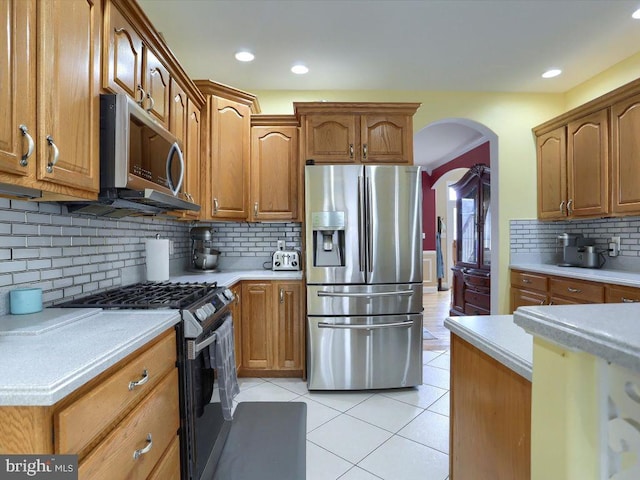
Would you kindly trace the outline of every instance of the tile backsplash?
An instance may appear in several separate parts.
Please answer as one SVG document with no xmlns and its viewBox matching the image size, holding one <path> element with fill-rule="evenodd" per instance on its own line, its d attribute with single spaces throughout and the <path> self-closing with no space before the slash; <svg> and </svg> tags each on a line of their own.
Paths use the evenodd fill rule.
<svg viewBox="0 0 640 480">
<path fill-rule="evenodd" d="M 0 198 L 0 315 L 9 311 L 8 293 L 12 288 L 39 287 L 43 289 L 43 301 L 45 306 L 107 288 L 145 280 L 145 238 L 154 238 L 158 234 L 173 241 L 173 252 L 170 259 L 172 272 L 180 271 L 189 265 L 191 245 L 189 230 L 193 224 L 160 217 L 129 217 L 114 219 L 89 215 L 69 214 L 65 206 L 57 203 L 33 202 Z M 219 263 L 221 268 L 262 268 L 263 263 L 270 260 L 278 239 L 285 239 L 288 248 L 301 249 L 300 224 L 290 223 L 264 223 L 260 224 L 215 222 L 208 224 L 214 228 L 214 247 L 221 251 Z"/>
<path fill-rule="evenodd" d="M 579 233 L 586 237 L 594 239 L 598 249 L 607 249 L 609 240 L 612 236 L 619 236 L 621 240 L 620 253 L 619 257 L 610 257 L 605 254 L 606 262 L 603 268 L 636 271 L 640 271 L 640 217 L 625 217 L 621 218 L 610 218 L 568 221 L 544 222 L 537 220 L 510 220 L 510 244 L 511 262 L 519 262 L 523 263 L 539 261 L 543 263 L 558 263 L 562 254 L 562 245 L 557 240 L 558 235 L 565 233 Z"/>
</svg>

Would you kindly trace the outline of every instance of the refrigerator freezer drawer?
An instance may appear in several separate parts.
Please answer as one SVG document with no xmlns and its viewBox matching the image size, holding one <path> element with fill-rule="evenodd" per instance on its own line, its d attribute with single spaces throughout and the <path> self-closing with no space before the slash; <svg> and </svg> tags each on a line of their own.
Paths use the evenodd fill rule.
<svg viewBox="0 0 640 480">
<path fill-rule="evenodd" d="M 380 315 L 404 313 L 421 313 L 423 309 L 422 302 L 423 289 L 421 284 L 366 285 L 307 285 L 307 309 L 308 315 L 319 315 L 323 316 L 340 315 Z"/>
<path fill-rule="evenodd" d="M 313 390 L 349 390 L 397 388 L 422 385 L 422 314 L 414 315 L 399 315 L 360 317 L 308 317 L 308 389 Z"/>
</svg>

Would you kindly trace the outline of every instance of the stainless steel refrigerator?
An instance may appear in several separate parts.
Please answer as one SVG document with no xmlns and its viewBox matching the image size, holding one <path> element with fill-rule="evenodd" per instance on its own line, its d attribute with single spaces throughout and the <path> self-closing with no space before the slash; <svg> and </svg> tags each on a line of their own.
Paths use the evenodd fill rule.
<svg viewBox="0 0 640 480">
<path fill-rule="evenodd" d="M 411 166 L 311 165 L 305 167 L 306 230 L 305 234 L 307 295 L 307 358 L 308 388 L 312 390 L 339 390 L 395 388 L 422 384 L 422 237 L 421 212 L 422 196 L 420 168 Z"/>
</svg>

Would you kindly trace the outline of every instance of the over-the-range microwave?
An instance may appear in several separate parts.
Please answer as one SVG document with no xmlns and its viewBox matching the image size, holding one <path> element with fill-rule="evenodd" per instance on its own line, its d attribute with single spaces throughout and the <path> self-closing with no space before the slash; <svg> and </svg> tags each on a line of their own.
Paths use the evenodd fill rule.
<svg viewBox="0 0 640 480">
<path fill-rule="evenodd" d="M 131 98 L 122 94 L 102 94 L 100 98 L 100 183 L 101 187 L 98 202 L 90 204 L 70 206 L 70 210 L 99 215 L 122 216 L 133 214 L 155 214 L 173 210 L 187 210 L 200 211 L 200 206 L 192 202 L 189 196 L 183 192 L 183 183 L 185 171 L 185 164 L 180 141 Z"/>
</svg>

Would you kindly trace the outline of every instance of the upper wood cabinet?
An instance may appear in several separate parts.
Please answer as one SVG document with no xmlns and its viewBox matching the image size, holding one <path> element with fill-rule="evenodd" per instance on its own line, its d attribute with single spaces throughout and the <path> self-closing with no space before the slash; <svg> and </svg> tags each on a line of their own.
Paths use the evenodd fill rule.
<svg viewBox="0 0 640 480">
<path fill-rule="evenodd" d="M 207 80 L 196 80 L 195 83 L 207 100 L 205 154 L 203 162 L 205 166 L 205 184 L 203 204 L 204 208 L 203 219 L 247 220 L 249 216 L 249 183 L 251 124 L 251 114 L 259 111 L 256 96 Z"/>
<path fill-rule="evenodd" d="M 302 149 L 304 161 L 312 159 L 317 163 L 333 164 L 348 163 L 370 163 L 413 164 L 413 116 L 420 104 L 416 103 L 370 103 L 296 102 L 294 108 L 302 129 Z"/>
<path fill-rule="evenodd" d="M 61 1 L 1 0 L 0 7 L 5 34 L 0 41 L 0 100 L 3 106 L 3 114 L 0 123 L 0 182 L 43 190 L 43 199 L 96 199 L 99 188 L 99 150 L 100 29 L 102 13 L 99 1 L 83 0 Z"/>
<path fill-rule="evenodd" d="M 638 140 L 640 135 L 640 94 L 613 104 L 611 108 L 611 176 L 612 180 L 611 199 L 612 212 L 616 214 L 640 214 L 640 144 Z"/>
<path fill-rule="evenodd" d="M 105 1 L 105 43 L 103 87 L 109 91 L 126 94 L 133 98 L 157 120 L 167 127 L 169 122 L 170 96 L 170 77 L 168 69 L 160 60 L 157 53 L 147 44 L 143 40 L 133 25 L 118 7 L 117 2 Z"/>
<path fill-rule="evenodd" d="M 536 142 L 538 168 L 537 172 L 538 178 L 538 218 L 543 219 L 560 219 L 566 216 L 567 169 L 566 154 L 566 127 L 562 126 L 537 137 Z"/>
<path fill-rule="evenodd" d="M 252 115 L 251 122 L 250 207 L 251 206 L 249 221 L 293 221 L 299 219 L 299 188 L 301 171 L 299 159 L 298 134 L 298 122 L 294 116 L 282 115 Z"/>
</svg>

